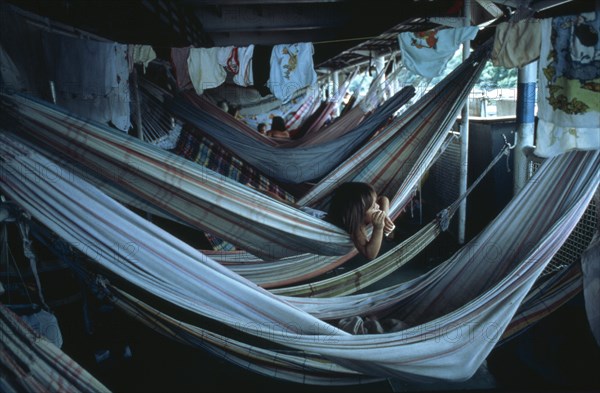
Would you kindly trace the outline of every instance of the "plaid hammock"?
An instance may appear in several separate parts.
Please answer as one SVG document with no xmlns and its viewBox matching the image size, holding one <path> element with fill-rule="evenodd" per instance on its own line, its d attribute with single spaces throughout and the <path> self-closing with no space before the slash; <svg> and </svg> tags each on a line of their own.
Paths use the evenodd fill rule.
<svg viewBox="0 0 600 393">
<path fill-rule="evenodd" d="M 185 124 L 173 152 L 178 155 L 198 164 L 230 178 L 242 184 L 246 185 L 292 204 L 295 202 L 295 197 L 258 171 L 231 154 L 209 138 L 201 136 L 201 133 L 191 131 L 188 125 Z M 234 245 L 209 233 L 205 233 L 206 237 L 215 251 L 231 251 L 236 249 Z"/>
</svg>

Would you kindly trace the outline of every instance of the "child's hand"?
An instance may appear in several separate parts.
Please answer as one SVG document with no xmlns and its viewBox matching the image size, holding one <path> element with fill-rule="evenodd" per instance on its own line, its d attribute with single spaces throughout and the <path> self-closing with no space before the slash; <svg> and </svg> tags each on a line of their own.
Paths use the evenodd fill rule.
<svg viewBox="0 0 600 393">
<path fill-rule="evenodd" d="M 379 210 L 375 212 L 374 212 L 372 216 L 372 224 L 374 229 L 383 229 L 386 217 L 386 215 L 383 211 Z"/>
<path fill-rule="evenodd" d="M 384 232 L 386 235 L 392 232 L 395 228 L 395 226 L 392 220 L 387 216 L 386 216 L 384 220 Z"/>
</svg>

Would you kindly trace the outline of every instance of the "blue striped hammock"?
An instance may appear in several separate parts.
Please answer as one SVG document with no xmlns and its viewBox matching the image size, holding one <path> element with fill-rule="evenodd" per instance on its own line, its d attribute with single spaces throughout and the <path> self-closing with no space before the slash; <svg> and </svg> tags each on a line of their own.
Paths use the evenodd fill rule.
<svg viewBox="0 0 600 393">
<path fill-rule="evenodd" d="M 378 108 L 376 112 L 360 123 L 356 128 L 333 140 L 310 146 L 297 146 L 289 148 L 282 146 L 271 146 L 263 142 L 270 139 L 253 130 L 241 132 L 246 127 L 233 127 L 225 121 L 227 116 L 220 110 L 192 92 L 186 93 L 184 97 L 178 97 L 167 102 L 168 108 L 174 115 L 214 138 L 234 153 L 269 177 L 284 183 L 300 183 L 320 178 L 337 166 L 355 150 L 391 116 L 414 95 L 414 88 L 410 85 L 399 92 Z"/>
</svg>

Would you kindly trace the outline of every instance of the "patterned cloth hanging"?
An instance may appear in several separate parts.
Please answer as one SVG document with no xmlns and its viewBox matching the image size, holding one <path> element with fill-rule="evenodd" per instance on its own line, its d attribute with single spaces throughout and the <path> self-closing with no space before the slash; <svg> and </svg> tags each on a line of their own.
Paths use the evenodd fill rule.
<svg viewBox="0 0 600 393">
<path fill-rule="evenodd" d="M 102 42 L 89 39 L 74 38 L 55 33 L 43 32 L 42 37 L 44 48 L 44 57 L 50 79 L 54 82 L 57 104 L 83 117 L 106 124 L 111 123 L 118 129 L 122 131 L 128 131 L 131 124 L 129 73 L 127 46 L 114 42 Z"/>
<path fill-rule="evenodd" d="M 474 39 L 478 31 L 478 27 L 474 26 L 468 26 L 470 27 L 442 29 L 443 30 L 434 29 L 422 32 L 404 32 L 398 34 L 399 45 L 402 56 L 402 61 L 405 66 L 415 73 L 428 78 L 433 78 L 442 74 L 448 62 L 464 41 Z"/>
<path fill-rule="evenodd" d="M 538 76 L 539 84 L 538 112 L 539 120 L 537 128 L 535 154 L 542 157 L 551 157 L 572 150 L 589 150 L 600 149 L 600 12 L 591 12 L 573 16 L 565 16 L 542 20 L 542 37 L 546 38 L 542 42 Z"/>
<path fill-rule="evenodd" d="M 315 71 L 312 57 L 314 52 L 312 43 L 297 43 L 289 44 L 275 45 L 271 53 L 270 66 L 270 76 L 267 85 L 275 97 L 286 103 L 294 96 L 295 92 L 307 86 L 315 85 L 317 81 L 317 76 Z"/>
</svg>

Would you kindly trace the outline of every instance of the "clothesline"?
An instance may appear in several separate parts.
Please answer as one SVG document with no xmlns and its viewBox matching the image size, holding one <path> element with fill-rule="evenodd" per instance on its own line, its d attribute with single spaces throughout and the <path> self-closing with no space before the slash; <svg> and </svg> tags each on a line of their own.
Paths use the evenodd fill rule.
<svg viewBox="0 0 600 393">
<path fill-rule="evenodd" d="M 361 41 L 380 38 L 380 36 L 367 36 L 363 37 L 359 37 L 339 39 L 334 40 L 312 41 L 311 43 L 314 45 L 328 44 L 333 43 L 348 42 L 357 41 Z M 171 49 L 172 47 L 173 46 L 154 45 L 150 45 L 154 48 L 159 49 Z M 242 46 L 246 46 L 244 45 L 239 45 Z"/>
</svg>

